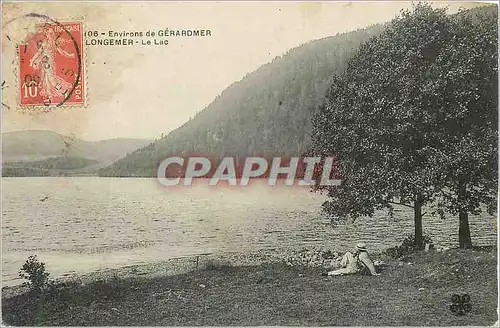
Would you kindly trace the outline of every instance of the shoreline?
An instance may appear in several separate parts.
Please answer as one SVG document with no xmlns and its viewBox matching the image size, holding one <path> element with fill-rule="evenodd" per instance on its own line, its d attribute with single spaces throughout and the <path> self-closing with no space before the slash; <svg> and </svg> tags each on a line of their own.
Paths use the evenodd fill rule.
<svg viewBox="0 0 500 328">
<path fill-rule="evenodd" d="M 490 326 L 498 320 L 497 307 L 497 246 L 492 246 L 466 250 L 459 249 L 418 251 L 400 259 L 388 259 L 379 276 L 354 275 L 327 277 L 321 275 L 324 270 L 318 267 L 295 266 L 284 263 L 266 263 L 232 266 L 221 260 L 198 265 L 198 269 L 170 275 L 163 265 L 134 266 L 82 276 L 66 283 L 60 282 L 43 293 L 8 293 L 2 289 L 2 311 L 4 324 L 19 326 L 109 326 L 265 326 L 437 326 Z M 460 316 L 450 310 L 451 295 L 469 293 L 473 304 L 471 313 Z"/>
<path fill-rule="evenodd" d="M 76 283 L 83 286 L 98 281 L 107 281 L 111 279 L 120 279 L 141 278 L 152 279 L 180 275 L 198 271 L 210 265 L 236 267 L 255 267 L 263 265 L 284 264 L 291 267 L 326 268 L 334 266 L 334 262 L 338 262 L 343 253 L 322 248 L 314 248 L 290 249 L 264 249 L 248 253 L 233 252 L 213 253 L 203 253 L 195 255 L 178 257 L 141 264 L 126 265 L 114 268 L 109 268 L 82 273 L 74 272 L 65 274 L 51 279 L 55 284 Z M 2 286 L 2 298 L 16 296 L 28 292 L 28 288 L 20 284 Z M 369 251 L 372 260 L 377 261 L 395 260 L 386 254 L 388 248 L 382 250 L 376 249 Z M 497 245 L 486 245 L 484 246 L 474 246 L 473 251 L 491 251 L 497 249 Z M 439 247 L 429 252 L 445 252 L 449 250 L 459 250 L 459 248 Z M 324 253 L 330 253 L 334 254 L 333 258 L 321 258 Z"/>
<path fill-rule="evenodd" d="M 263 249 L 248 253 L 238 252 L 203 253 L 187 256 L 174 257 L 169 259 L 153 261 L 148 263 L 126 265 L 114 268 L 109 268 L 81 273 L 77 272 L 67 273 L 52 279 L 57 283 L 74 282 L 79 282 L 85 284 L 95 281 L 116 278 L 144 277 L 149 278 L 178 275 L 194 271 L 207 265 L 214 262 L 225 265 L 237 267 L 244 266 L 257 266 L 266 263 L 277 263 L 286 261 L 288 257 L 292 256 L 304 250 L 277 249 L 273 248 L 271 249 Z M 10 295 L 16 295 L 28 290 L 21 286 L 22 282 L 17 284 L 2 286 L 2 297 L 6 292 Z M 314 248 L 314 250 L 320 250 L 320 248 Z"/>
</svg>

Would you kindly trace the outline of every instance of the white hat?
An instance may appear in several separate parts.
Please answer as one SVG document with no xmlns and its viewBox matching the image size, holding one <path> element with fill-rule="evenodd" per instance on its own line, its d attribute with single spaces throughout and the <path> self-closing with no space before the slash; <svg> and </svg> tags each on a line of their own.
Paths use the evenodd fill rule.
<svg viewBox="0 0 500 328">
<path fill-rule="evenodd" d="M 360 251 L 366 251 L 366 244 L 363 242 L 361 242 L 356 245 L 356 249 Z"/>
</svg>

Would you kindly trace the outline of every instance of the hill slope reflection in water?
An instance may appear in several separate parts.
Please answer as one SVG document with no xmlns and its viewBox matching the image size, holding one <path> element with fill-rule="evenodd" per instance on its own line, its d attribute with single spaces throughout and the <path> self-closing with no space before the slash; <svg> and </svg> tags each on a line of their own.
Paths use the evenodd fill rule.
<svg viewBox="0 0 500 328">
<path fill-rule="evenodd" d="M 162 260 L 176 257 L 207 253 L 234 252 L 252 252 L 265 249 L 320 247 L 336 250 L 345 250 L 360 240 L 367 242 L 371 249 L 388 247 L 399 243 L 405 234 L 413 232 L 412 213 L 403 207 L 395 210 L 395 219 L 389 218 L 385 213 L 332 227 L 318 212 L 325 196 L 309 192 L 307 187 L 270 186 L 254 180 L 250 187 L 213 187 L 202 185 L 162 189 L 155 179 L 74 177 L 68 178 L 3 178 L 3 227 L 2 231 L 3 261 L 2 279 L 4 284 L 19 283 L 18 270 L 29 255 L 38 254 L 54 277 L 72 271 L 83 272 Z M 424 217 L 424 229 L 438 245 L 457 246 L 457 219 L 442 220 L 436 217 Z M 470 218 L 474 244 L 496 244 L 494 218 L 484 215 Z"/>
</svg>

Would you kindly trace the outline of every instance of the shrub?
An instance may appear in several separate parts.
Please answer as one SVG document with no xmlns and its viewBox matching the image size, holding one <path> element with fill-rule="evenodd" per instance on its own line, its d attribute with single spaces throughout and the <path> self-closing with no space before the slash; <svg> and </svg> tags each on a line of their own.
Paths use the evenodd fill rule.
<svg viewBox="0 0 500 328">
<path fill-rule="evenodd" d="M 414 235 L 408 234 L 403 240 L 400 246 L 392 247 L 386 250 L 386 254 L 392 257 L 396 258 L 400 258 L 408 255 L 424 248 L 425 244 L 432 246 L 432 238 L 428 235 L 424 234 L 422 240 L 422 245 L 416 245 Z"/>
<path fill-rule="evenodd" d="M 33 255 L 28 257 L 28 258 L 21 268 L 19 275 L 20 277 L 29 281 L 27 284 L 32 288 L 30 289 L 37 291 L 41 291 L 45 289 L 49 286 L 50 282 L 48 278 L 50 274 L 45 271 L 45 262 L 38 262 L 36 255 Z"/>
</svg>

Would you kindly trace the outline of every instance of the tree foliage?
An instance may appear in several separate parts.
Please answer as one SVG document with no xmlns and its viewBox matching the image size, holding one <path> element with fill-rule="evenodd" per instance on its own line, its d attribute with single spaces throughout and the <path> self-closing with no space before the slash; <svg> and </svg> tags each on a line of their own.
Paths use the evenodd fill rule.
<svg viewBox="0 0 500 328">
<path fill-rule="evenodd" d="M 46 271 L 44 262 L 38 262 L 36 255 L 33 255 L 28 257 L 28 258 L 21 268 L 20 271 L 19 276 L 24 279 L 28 280 L 27 284 L 31 287 L 31 289 L 37 292 L 43 291 L 50 283 L 49 276 L 50 274 Z"/>
<path fill-rule="evenodd" d="M 415 243 L 422 243 L 422 207 L 427 204 L 438 204 L 438 210 L 477 212 L 481 210 L 480 202 L 490 203 L 496 182 L 497 140 L 497 19 L 495 10 L 481 10 L 462 12 L 456 15 L 447 15 L 445 9 L 434 9 L 425 4 L 418 4 L 410 11 L 404 11 L 378 36 L 361 45 L 343 73 L 335 77 L 324 104 L 313 118 L 313 152 L 336 156 L 338 172 L 344 181 L 341 187 L 315 187 L 328 190 L 330 198 L 324 205 L 326 211 L 341 216 L 373 215 L 375 210 L 385 208 L 392 209 L 392 203 L 398 203 L 414 208 L 415 220 Z"/>
</svg>

